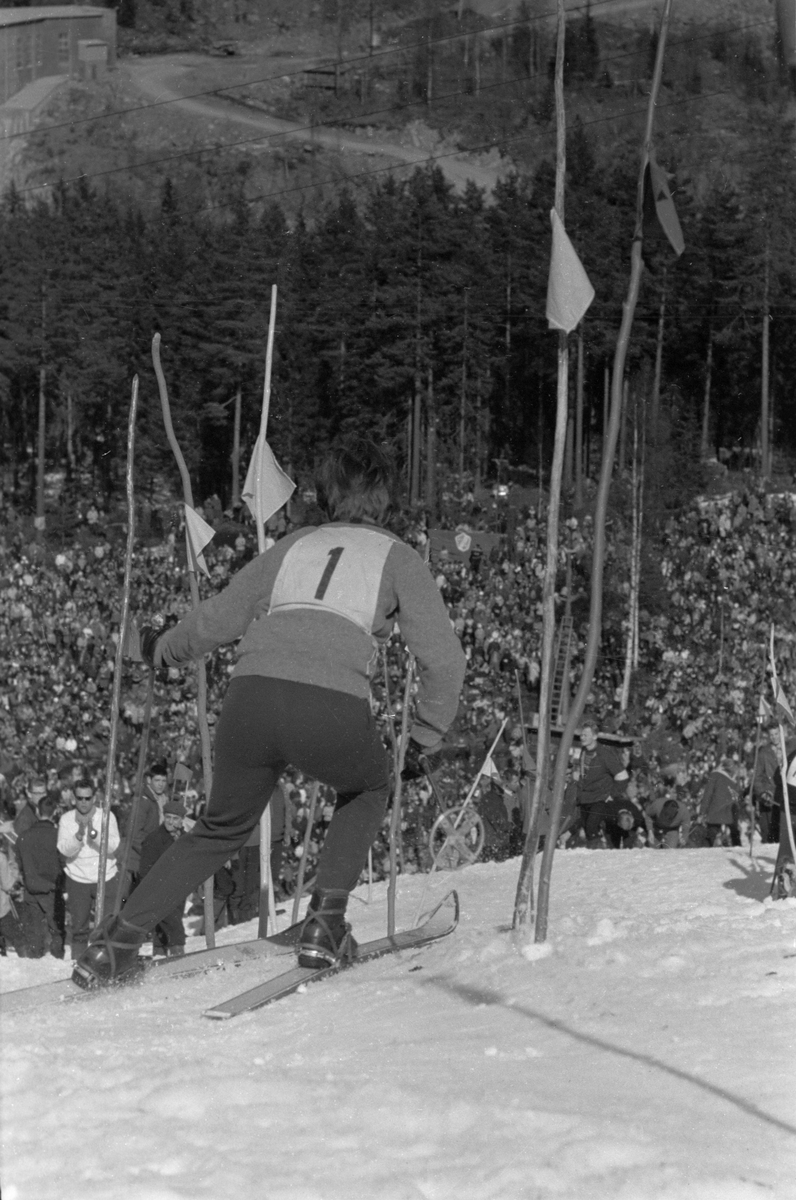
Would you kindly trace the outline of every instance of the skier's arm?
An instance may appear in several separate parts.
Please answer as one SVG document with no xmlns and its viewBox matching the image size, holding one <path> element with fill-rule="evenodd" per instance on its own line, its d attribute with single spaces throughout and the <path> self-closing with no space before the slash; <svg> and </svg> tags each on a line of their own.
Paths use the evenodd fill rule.
<svg viewBox="0 0 796 1200">
<path fill-rule="evenodd" d="M 398 599 L 397 620 L 402 635 L 416 659 L 419 685 L 415 708 L 415 721 L 410 731 L 411 738 L 422 746 L 433 747 L 447 731 L 455 718 L 467 660 L 452 626 L 442 598 L 430 572 L 417 553 L 399 543 L 391 553 L 389 567 L 394 567 L 393 578 Z"/>
</svg>

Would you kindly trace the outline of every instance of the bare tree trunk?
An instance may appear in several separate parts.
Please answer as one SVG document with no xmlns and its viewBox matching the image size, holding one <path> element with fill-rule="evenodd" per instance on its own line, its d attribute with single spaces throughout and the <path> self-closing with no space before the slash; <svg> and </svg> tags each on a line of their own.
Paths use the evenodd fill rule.
<svg viewBox="0 0 796 1200">
<path fill-rule="evenodd" d="M 510 403 L 511 385 L 511 359 L 512 339 L 511 316 L 512 290 L 512 258 L 510 250 L 507 255 L 507 261 L 505 326 L 504 336 L 505 346 L 505 401 L 508 412 Z"/>
<path fill-rule="evenodd" d="M 761 396 L 761 472 L 764 479 L 769 478 L 771 473 L 771 458 L 769 434 L 769 349 L 770 315 L 769 311 L 770 295 L 770 238 L 767 230 L 764 261 L 764 282 L 762 328 Z"/>
<path fill-rule="evenodd" d="M 464 490 L 465 450 L 466 407 L 467 373 L 467 363 L 468 311 L 468 289 L 464 291 L 464 320 L 462 354 L 461 383 L 460 411 L 459 446 L 459 476 L 460 488 Z"/>
<path fill-rule="evenodd" d="M 667 272 L 665 266 L 662 273 L 661 291 L 657 334 L 655 366 L 652 400 L 651 425 L 653 438 L 657 443 L 660 403 L 660 393 L 662 373 L 662 355 L 664 336 L 666 296 L 667 292 Z"/>
<path fill-rule="evenodd" d="M 232 490 L 231 505 L 234 511 L 240 504 L 240 437 L 242 394 L 241 386 L 238 386 L 235 398 L 233 429 L 233 444 L 231 457 L 232 473 Z"/>
<path fill-rule="evenodd" d="M 35 527 L 39 535 L 43 534 L 46 524 L 44 498 L 45 464 L 46 404 L 45 396 L 46 368 L 42 363 L 39 370 L 38 421 L 37 449 L 36 496 L 36 508 Z"/>
<path fill-rule="evenodd" d="M 429 365 L 427 375 L 426 410 L 426 506 L 432 520 L 436 521 L 437 505 L 437 476 L 436 472 L 437 460 L 437 419 L 434 389 L 433 367 Z"/>
<path fill-rule="evenodd" d="M 710 405 L 712 382 L 713 348 L 713 329 L 711 324 L 708 334 L 708 341 L 703 399 L 703 405 L 701 439 L 701 458 L 704 460 L 710 457 Z"/>
<path fill-rule="evenodd" d="M 584 355 L 583 320 L 578 327 L 577 342 L 577 366 L 576 389 L 575 426 L 575 495 L 574 500 L 576 508 L 582 507 L 583 501 L 583 420 L 584 398 Z"/>
<path fill-rule="evenodd" d="M 620 700 L 620 711 L 625 712 L 628 706 L 631 679 L 634 663 L 637 659 L 638 583 L 636 567 L 640 537 L 639 494 L 639 452 L 638 405 L 635 404 L 633 414 L 633 453 L 631 467 L 631 489 L 632 525 L 629 570 L 628 620 L 624 672 Z"/>
<path fill-rule="evenodd" d="M 564 455 L 563 478 L 563 485 L 564 489 L 567 493 L 571 492 L 573 485 L 573 455 L 574 425 L 571 413 L 568 413 L 566 423 L 566 431 Z"/>
<path fill-rule="evenodd" d="M 412 448 L 410 499 L 410 503 L 418 503 L 420 496 L 421 439 L 422 412 L 421 389 L 419 373 L 415 373 L 413 408 Z"/>
<path fill-rule="evenodd" d="M 412 472 L 410 492 L 410 503 L 419 502 L 421 480 L 420 476 L 421 412 L 421 291 L 422 252 L 418 233 L 416 295 L 415 340 L 415 358 L 414 381 L 412 456 Z"/>
<path fill-rule="evenodd" d="M 66 412 L 67 416 L 66 437 L 66 441 L 67 459 L 70 473 L 74 476 L 77 466 L 74 444 L 75 423 L 74 420 L 74 406 L 71 388 L 68 388 L 66 395 Z"/>
<path fill-rule="evenodd" d="M 35 527 L 39 538 L 43 535 L 46 523 L 44 500 L 46 421 L 46 401 L 45 396 L 46 374 L 45 362 L 46 308 L 44 283 L 41 289 L 41 355 L 39 375 L 37 454 L 36 491 L 36 508 Z"/>
</svg>

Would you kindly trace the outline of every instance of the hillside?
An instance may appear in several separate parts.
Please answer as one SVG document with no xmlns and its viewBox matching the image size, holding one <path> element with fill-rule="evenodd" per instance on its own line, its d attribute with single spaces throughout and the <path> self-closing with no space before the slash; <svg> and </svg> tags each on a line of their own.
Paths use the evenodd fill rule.
<svg viewBox="0 0 796 1200">
<path fill-rule="evenodd" d="M 214 206 L 242 193 L 251 202 L 277 197 L 288 213 L 314 211 L 347 181 L 356 192 L 393 165 L 438 161 L 459 191 L 468 176 L 488 192 L 510 170 L 531 171 L 552 152 L 554 135 L 549 73 L 554 34 L 547 0 L 526 1 L 516 13 L 497 3 L 478 4 L 477 9 L 405 4 L 356 12 L 335 4 L 287 3 L 130 3 L 120 8 L 120 66 L 106 85 L 71 86 L 55 100 L 42 123 L 58 127 L 33 136 L 15 182 L 32 196 L 47 196 L 55 180 L 83 177 L 147 205 L 160 196 L 166 180 Z M 730 5 L 685 0 L 675 5 L 658 133 L 668 157 L 696 186 L 715 170 L 730 170 L 751 106 L 775 100 L 778 93 L 772 8 L 765 0 Z M 598 159 L 639 136 L 657 7 L 646 0 L 606 0 L 573 17 L 568 28 L 568 121 L 582 126 Z M 333 74 L 306 76 L 307 68 L 338 62 L 336 94 Z M 319 128 L 339 131 L 325 139 Z"/>
</svg>

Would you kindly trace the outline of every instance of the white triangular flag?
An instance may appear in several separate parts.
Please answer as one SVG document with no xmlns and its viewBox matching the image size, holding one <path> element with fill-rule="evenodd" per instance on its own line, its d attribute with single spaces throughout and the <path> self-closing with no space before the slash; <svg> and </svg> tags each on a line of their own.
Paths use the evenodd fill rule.
<svg viewBox="0 0 796 1200">
<path fill-rule="evenodd" d="M 490 754 L 488 754 L 481 770 L 482 777 L 492 779 L 499 783 L 502 782 L 500 774 Z"/>
<path fill-rule="evenodd" d="M 293 492 L 296 485 L 279 466 L 264 436 L 260 433 L 257 438 L 248 469 L 242 494 L 242 498 L 247 505 L 258 528 L 262 529 L 269 518 L 285 504 Z"/>
<path fill-rule="evenodd" d="M 550 328 L 560 329 L 568 333 L 575 329 L 594 299 L 595 292 L 560 219 L 554 207 L 550 213 L 553 232 L 551 260 L 548 284 L 546 313 Z"/>
<path fill-rule="evenodd" d="M 186 541 L 189 565 L 195 564 L 209 577 L 209 571 L 202 552 L 215 535 L 215 530 L 192 508 L 185 503 Z"/>
</svg>

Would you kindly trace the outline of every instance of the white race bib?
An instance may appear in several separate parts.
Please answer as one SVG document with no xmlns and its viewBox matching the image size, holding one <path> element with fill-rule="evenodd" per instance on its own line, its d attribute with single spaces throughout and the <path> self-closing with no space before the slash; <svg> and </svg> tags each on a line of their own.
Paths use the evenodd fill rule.
<svg viewBox="0 0 796 1200">
<path fill-rule="evenodd" d="M 372 634 L 384 564 L 395 540 L 376 530 L 360 527 L 322 527 L 297 541 L 286 554 L 273 587 L 269 614 L 279 611 L 302 608 L 332 612 L 354 623 L 368 635 Z"/>
</svg>

